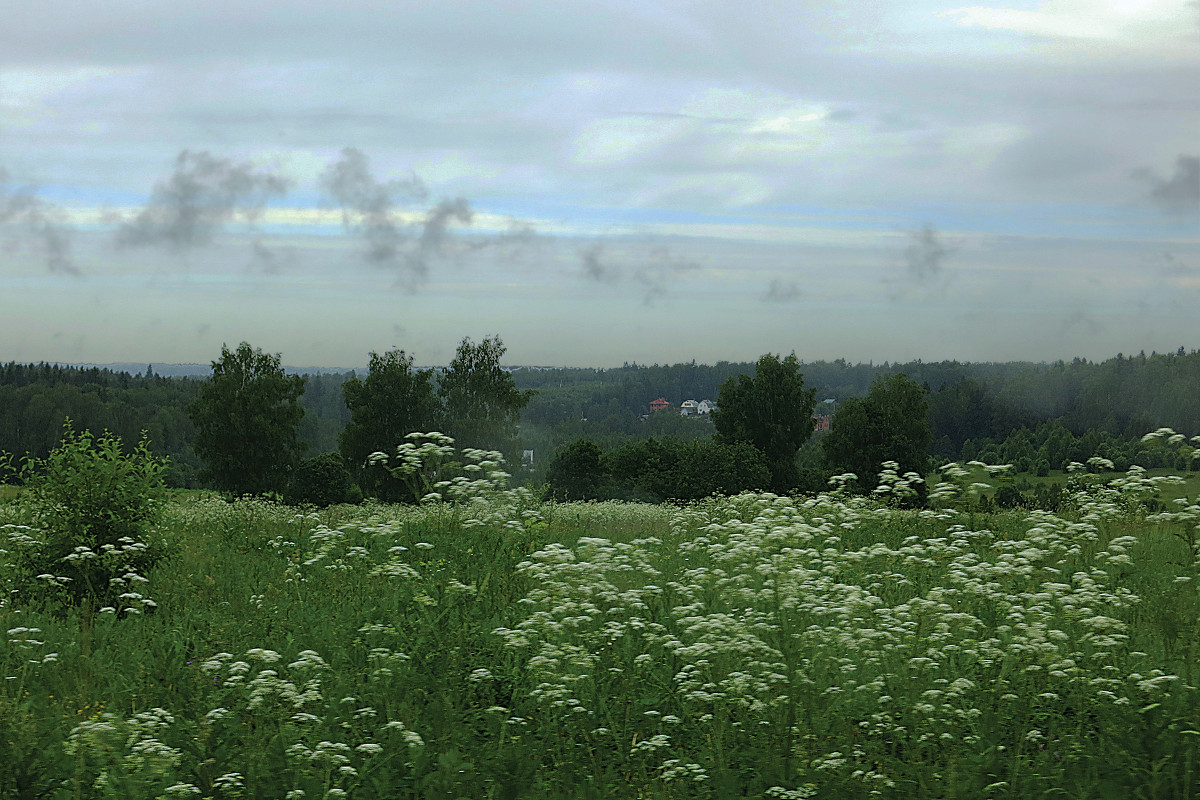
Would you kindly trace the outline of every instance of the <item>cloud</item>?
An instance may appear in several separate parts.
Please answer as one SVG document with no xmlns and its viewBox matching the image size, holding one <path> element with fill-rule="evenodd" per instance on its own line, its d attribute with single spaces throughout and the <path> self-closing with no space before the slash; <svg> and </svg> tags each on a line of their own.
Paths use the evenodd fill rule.
<svg viewBox="0 0 1200 800">
<path fill-rule="evenodd" d="M 674 254 L 665 246 L 650 247 L 643 255 L 631 254 L 624 256 L 624 265 L 614 264 L 606 257 L 606 245 L 602 242 L 597 242 L 580 252 L 584 277 L 592 281 L 614 285 L 628 285 L 636 288 L 644 305 L 652 305 L 655 300 L 668 294 L 673 283 L 685 273 L 697 269 L 699 264 Z"/>
<path fill-rule="evenodd" d="M 297 258 L 294 247 L 287 247 L 280 249 L 269 247 L 262 240 L 255 238 L 251 244 L 251 258 L 249 264 L 250 268 L 260 271 L 268 275 L 277 275 L 285 263 L 293 263 Z"/>
<path fill-rule="evenodd" d="M 328 167 L 321 175 L 320 182 L 323 190 L 337 202 L 343 213 L 343 224 L 347 230 L 358 232 L 367 242 L 367 259 L 375 263 L 389 263 L 396 259 L 405 236 L 395 212 L 396 195 L 406 195 L 413 199 L 423 199 L 427 194 L 426 186 L 415 175 L 407 181 L 378 182 L 370 172 L 368 157 L 356 148 L 347 147 L 342 150 L 341 159 Z"/>
<path fill-rule="evenodd" d="M 911 243 L 905 248 L 904 257 L 907 274 L 916 284 L 926 285 L 936 283 L 941 277 L 945 258 L 953 251 L 943 244 L 937 231 L 931 223 L 926 223 L 921 230 L 911 232 Z"/>
<path fill-rule="evenodd" d="M 409 180 L 380 182 L 371 174 L 368 156 L 355 148 L 344 148 L 340 159 L 323 172 L 320 180 L 322 188 L 342 209 L 344 228 L 362 237 L 367 244 L 366 257 L 371 263 L 401 267 L 407 271 L 405 283 L 414 290 L 428 275 L 431 260 L 444 253 L 450 241 L 448 228 L 454 221 L 466 226 L 471 225 L 474 217 L 470 203 L 463 197 L 441 200 L 425 213 L 417 236 L 410 235 L 401 213 L 397 208 L 397 198 L 403 196 L 411 200 L 422 200 L 428 196 L 428 189 L 415 174 Z"/>
<path fill-rule="evenodd" d="M 783 303 L 798 300 L 803 294 L 797 281 L 786 281 L 779 278 L 773 278 L 761 298 L 766 302 Z"/>
<path fill-rule="evenodd" d="M 1195 220 L 1200 211 L 1200 157 L 1181 154 L 1176 158 L 1174 174 L 1169 178 L 1163 178 L 1149 168 L 1141 168 L 1133 173 L 1133 178 L 1148 182 L 1151 188 L 1149 199 L 1167 215 L 1178 218 Z"/>
<path fill-rule="evenodd" d="M 39 198 L 32 187 L 24 186 L 9 190 L 9 174 L 0 166 L 0 224 L 5 226 L 6 249 L 19 249 L 28 244 L 42 251 L 46 268 L 51 272 L 79 276 L 80 272 L 73 262 L 71 256 L 71 229 L 62 221 L 62 212 L 58 207 Z"/>
<path fill-rule="evenodd" d="M 600 243 L 594 243 L 580 253 L 585 277 L 591 280 L 604 283 L 615 283 L 620 277 L 620 270 L 604 262 L 604 245 Z"/>
<path fill-rule="evenodd" d="M 1159 273 L 1166 277 L 1188 277 L 1193 275 L 1200 274 L 1200 269 L 1183 262 L 1170 251 L 1164 251 L 1151 258 L 1152 263 L 1157 263 Z"/>
<path fill-rule="evenodd" d="M 237 220 L 253 224 L 270 198 L 285 195 L 291 183 L 287 179 L 269 172 L 257 171 L 249 164 L 216 157 L 205 151 L 194 152 L 185 149 L 177 156 L 171 176 L 155 185 L 148 204 L 132 219 L 122 224 L 117 230 L 117 244 L 124 247 L 161 246 L 180 253 L 210 244 L 221 225 Z"/>
<path fill-rule="evenodd" d="M 1104 325 L 1091 314 L 1081 311 L 1076 311 L 1065 317 L 1059 329 L 1060 335 L 1066 335 L 1078 331 L 1082 332 L 1087 335 L 1096 335 L 1104 331 Z"/>
</svg>

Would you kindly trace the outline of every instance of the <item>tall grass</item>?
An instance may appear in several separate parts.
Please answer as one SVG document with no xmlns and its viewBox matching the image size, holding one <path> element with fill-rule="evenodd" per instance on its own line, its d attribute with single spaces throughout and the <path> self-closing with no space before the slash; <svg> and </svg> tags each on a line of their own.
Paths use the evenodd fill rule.
<svg viewBox="0 0 1200 800">
<path fill-rule="evenodd" d="M 916 511 L 834 493 L 800 500 L 753 494 L 678 508 L 616 503 L 541 505 L 493 494 L 480 503 L 345 507 L 310 514 L 259 501 L 175 500 L 156 529 L 171 551 L 140 590 L 158 604 L 153 613 L 82 616 L 9 601 L 0 611 L 7 634 L 0 642 L 0 797 L 253 798 L 1115 797 L 1188 798 L 1200 794 L 1198 502 L 1148 514 L 1136 483 L 1111 489 L 1081 484 L 1071 513 L 966 514 L 950 508 Z M 35 536 L 18 502 L 0 507 L 5 537 Z"/>
</svg>

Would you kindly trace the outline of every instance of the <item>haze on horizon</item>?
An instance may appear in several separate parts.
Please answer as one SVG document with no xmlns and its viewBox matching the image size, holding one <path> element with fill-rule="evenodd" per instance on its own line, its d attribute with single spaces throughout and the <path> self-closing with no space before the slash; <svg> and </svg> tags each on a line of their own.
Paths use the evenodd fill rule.
<svg viewBox="0 0 1200 800">
<path fill-rule="evenodd" d="M 207 363 L 243 339 L 299 365 L 363 365 L 367 352 L 402 346 L 422 364 L 445 364 L 462 336 L 502 335 L 510 363 L 584 366 L 754 359 L 763 352 L 795 352 L 804 360 L 1052 360 L 1200 347 L 1200 4 L 1190 0 L 1014 0 L 981 6 L 936 0 L 863 4 L 628 1 L 401 4 L 364 0 L 328 5 L 181 0 L 170 4 L 63 2 L 10 4 L 0 35 L 0 361 Z"/>
</svg>

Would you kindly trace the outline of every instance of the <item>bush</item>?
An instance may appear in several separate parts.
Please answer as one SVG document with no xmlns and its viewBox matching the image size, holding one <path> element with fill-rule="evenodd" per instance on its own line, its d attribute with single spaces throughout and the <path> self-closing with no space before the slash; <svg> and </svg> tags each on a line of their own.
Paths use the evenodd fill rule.
<svg viewBox="0 0 1200 800">
<path fill-rule="evenodd" d="M 347 503 L 355 504 L 362 501 L 362 491 L 353 483 L 341 453 L 328 452 L 302 461 L 293 473 L 283 500 L 290 505 L 312 505 L 318 507 Z"/>
<path fill-rule="evenodd" d="M 609 496 L 617 499 L 653 502 L 674 501 L 687 502 L 715 495 L 733 495 L 743 491 L 768 489 L 771 485 L 772 475 L 764 454 L 752 445 L 742 442 L 726 443 L 711 438 L 684 442 L 672 437 L 628 443 L 602 455 L 602 472 L 610 479 Z"/>
<path fill-rule="evenodd" d="M 68 419 L 60 445 L 44 459 L 27 459 L 21 473 L 26 483 L 32 524 L 29 528 L 9 527 L 6 564 L 12 588 L 18 598 L 31 600 L 52 599 L 74 606 L 86 601 L 138 611 L 154 604 L 142 597 L 134 584 L 144 582 L 144 574 L 166 554 L 164 541 L 147 536 L 158 515 L 166 463 L 152 454 L 145 436 L 130 453 L 123 452 L 121 439 L 107 431 L 98 437 L 88 431 L 76 432 Z"/>
<path fill-rule="evenodd" d="M 553 497 L 558 500 L 569 501 L 599 500 L 602 496 L 602 487 L 607 477 L 602 461 L 602 452 L 597 444 L 589 440 L 581 439 L 561 447 L 555 454 L 549 465 L 548 479 Z"/>
<path fill-rule="evenodd" d="M 1025 505 L 1025 500 L 1020 491 L 1011 485 L 1005 485 L 1000 487 L 995 491 L 993 499 L 996 506 L 1002 509 L 1010 509 Z"/>
</svg>

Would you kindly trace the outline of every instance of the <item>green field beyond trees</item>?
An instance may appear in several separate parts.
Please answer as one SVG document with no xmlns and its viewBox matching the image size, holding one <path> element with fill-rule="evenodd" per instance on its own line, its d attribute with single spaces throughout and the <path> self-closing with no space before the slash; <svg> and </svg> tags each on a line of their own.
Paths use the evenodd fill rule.
<svg viewBox="0 0 1200 800">
<path fill-rule="evenodd" d="M 419 505 L 344 505 L 308 512 L 253 498 L 231 502 L 196 492 L 157 500 L 145 454 L 110 458 L 112 442 L 71 439 L 21 495 L 1 505 L 4 637 L 0 641 L 0 796 L 37 798 L 861 798 L 1196 797 L 1200 790 L 1200 495 L 1162 505 L 1179 480 L 1076 471 L 1060 512 L 977 512 L 987 470 L 950 470 L 919 511 L 902 509 L 909 488 L 892 472 L 871 498 L 834 492 L 797 498 L 755 493 L 679 506 L 626 503 L 546 503 L 507 485 L 495 454 L 454 452 L 443 437 L 415 440 L 388 467 L 438 494 Z M 124 489 L 125 524 L 112 528 L 102 491 L 78 500 L 60 489 L 86 471 Z M 84 543 L 47 567 L 45 543 L 73 535 Z M 454 457 L 476 467 L 441 483 L 433 467 Z M 74 591 L 65 567 L 93 593 Z"/>
</svg>

